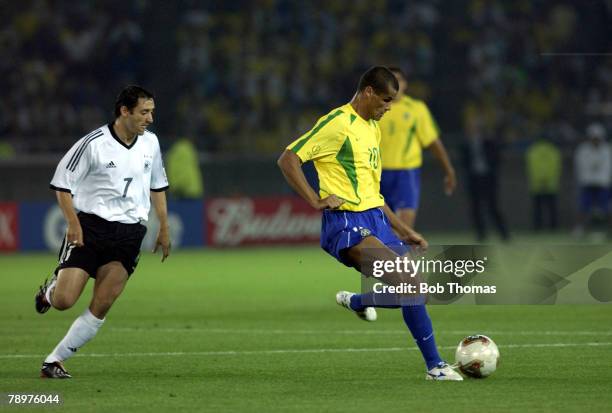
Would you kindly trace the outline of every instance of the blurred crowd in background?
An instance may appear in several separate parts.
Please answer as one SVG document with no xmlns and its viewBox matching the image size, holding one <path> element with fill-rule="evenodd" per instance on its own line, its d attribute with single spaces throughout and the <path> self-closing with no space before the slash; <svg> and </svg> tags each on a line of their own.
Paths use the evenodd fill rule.
<svg viewBox="0 0 612 413">
<path fill-rule="evenodd" d="M 0 104 L 0 142 L 13 148 L 15 153 L 64 152 L 69 144 L 97 125 L 111 120 L 114 95 L 124 84 L 139 83 L 151 89 L 158 95 L 155 131 L 163 138 L 191 136 L 200 151 L 212 154 L 274 155 L 288 142 L 308 129 L 320 115 L 350 99 L 361 73 L 373 64 L 400 65 L 409 75 L 409 93 L 428 102 L 450 148 L 459 143 L 465 130 L 476 130 L 490 138 L 519 147 L 543 135 L 561 146 L 575 146 L 583 137 L 587 124 L 599 120 L 608 131 L 612 126 L 612 1 L 474 0 L 447 1 L 437 0 L 356 0 L 349 2 L 270 0 L 220 2 L 194 1 L 164 2 L 141 0 L 135 2 L 35 0 L 4 3 L 0 33 L 0 82 L 3 94 Z"/>
</svg>

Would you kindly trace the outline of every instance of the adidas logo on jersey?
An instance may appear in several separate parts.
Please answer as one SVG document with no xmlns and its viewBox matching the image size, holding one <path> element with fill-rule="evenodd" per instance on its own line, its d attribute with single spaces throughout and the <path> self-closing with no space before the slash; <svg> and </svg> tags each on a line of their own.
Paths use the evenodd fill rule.
<svg viewBox="0 0 612 413">
<path fill-rule="evenodd" d="M 116 166 L 112 160 L 111 162 L 109 162 L 106 166 L 106 168 L 116 168 Z"/>
</svg>

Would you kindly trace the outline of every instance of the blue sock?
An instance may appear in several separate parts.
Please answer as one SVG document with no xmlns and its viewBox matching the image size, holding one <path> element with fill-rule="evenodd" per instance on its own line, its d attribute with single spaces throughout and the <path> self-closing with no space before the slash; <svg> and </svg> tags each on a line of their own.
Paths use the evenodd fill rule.
<svg viewBox="0 0 612 413">
<path fill-rule="evenodd" d="M 411 306 L 403 306 L 402 309 L 403 318 L 423 356 L 428 370 L 434 367 L 442 361 L 438 352 L 433 332 L 433 327 L 429 316 L 426 309 L 425 305 L 415 305 Z"/>
<path fill-rule="evenodd" d="M 388 304 L 378 304 L 376 299 L 376 297 L 381 295 L 372 292 L 364 294 L 356 294 L 351 297 L 350 304 L 350 308 L 355 311 L 362 311 L 365 307 L 390 308 L 400 308 L 400 305 Z M 378 301 L 381 301 L 380 298 Z"/>
</svg>

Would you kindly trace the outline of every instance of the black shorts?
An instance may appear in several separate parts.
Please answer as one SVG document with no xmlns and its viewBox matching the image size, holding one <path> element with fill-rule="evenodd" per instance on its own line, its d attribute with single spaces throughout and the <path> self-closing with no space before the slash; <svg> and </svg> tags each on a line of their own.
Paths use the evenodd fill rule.
<svg viewBox="0 0 612 413">
<path fill-rule="evenodd" d="M 130 276 L 134 271 L 138 262 L 142 242 L 147 230 L 145 226 L 139 223 L 133 224 L 126 224 L 108 221 L 96 215 L 79 212 L 78 216 L 83 232 L 84 247 L 78 247 L 69 245 L 65 236 L 59 254 L 59 269 L 75 267 L 85 270 L 91 278 L 95 278 L 98 268 L 112 261 L 120 261 Z"/>
</svg>

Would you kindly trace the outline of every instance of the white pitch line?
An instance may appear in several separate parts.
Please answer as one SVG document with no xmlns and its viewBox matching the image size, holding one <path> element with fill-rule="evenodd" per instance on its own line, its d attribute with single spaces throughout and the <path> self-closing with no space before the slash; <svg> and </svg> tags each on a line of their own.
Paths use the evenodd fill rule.
<svg viewBox="0 0 612 413">
<path fill-rule="evenodd" d="M 253 355 L 297 354 L 316 353 L 333 353 L 388 352 L 413 351 L 419 350 L 415 347 L 404 348 L 402 347 L 389 347 L 387 348 L 341 348 L 335 349 L 331 348 L 325 349 L 289 349 L 267 350 L 206 351 L 202 352 L 153 352 L 131 353 L 88 353 L 75 355 L 75 357 L 92 358 L 121 357 L 160 357 L 193 356 L 230 356 Z M 501 350 L 512 348 L 539 348 L 554 347 L 558 348 L 583 346 L 596 347 L 612 346 L 612 342 L 589 342 L 585 343 L 552 343 L 530 344 L 507 344 L 498 346 Z M 45 355 L 23 354 L 0 354 L 0 359 L 43 358 Z M 457 346 L 442 346 L 438 349 L 445 350 L 455 349 Z"/>
<path fill-rule="evenodd" d="M 275 329 L 230 329 L 208 328 L 154 328 L 108 327 L 108 330 L 127 332 L 150 333 L 154 332 L 169 333 L 178 333 L 185 332 L 219 334 L 260 334 L 283 335 L 402 335 L 409 334 L 408 330 L 378 330 L 374 329 L 362 330 L 297 330 Z M 516 335 L 559 336 L 563 335 L 582 336 L 612 336 L 612 331 L 573 331 L 569 330 L 563 331 L 494 331 L 482 330 L 483 334 L 496 335 Z M 449 334 L 458 335 L 466 335 L 471 334 L 470 331 L 464 330 L 442 330 L 435 333 L 438 335 L 445 335 Z"/>
</svg>

